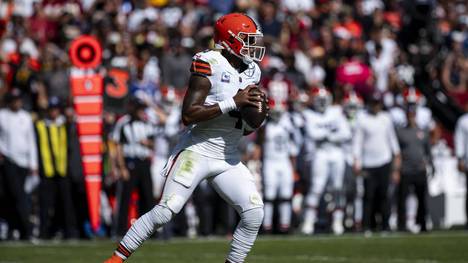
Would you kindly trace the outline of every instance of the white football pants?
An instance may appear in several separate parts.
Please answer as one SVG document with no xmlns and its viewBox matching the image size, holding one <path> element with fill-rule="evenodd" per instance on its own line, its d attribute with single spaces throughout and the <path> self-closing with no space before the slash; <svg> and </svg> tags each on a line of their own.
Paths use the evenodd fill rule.
<svg viewBox="0 0 468 263">
<path fill-rule="evenodd" d="M 265 202 L 265 214 L 263 224 L 264 230 L 271 230 L 273 222 L 273 202 L 277 199 L 279 199 L 279 221 L 281 229 L 286 230 L 289 228 L 291 220 L 291 201 L 294 185 L 293 170 L 290 159 L 289 158 L 285 160 L 264 160 L 263 165 L 264 198 Z"/>
</svg>

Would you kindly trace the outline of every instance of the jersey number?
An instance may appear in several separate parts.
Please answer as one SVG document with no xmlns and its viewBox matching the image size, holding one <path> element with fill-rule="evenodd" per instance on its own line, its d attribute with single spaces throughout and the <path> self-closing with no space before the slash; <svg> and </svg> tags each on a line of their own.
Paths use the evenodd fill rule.
<svg viewBox="0 0 468 263">
<path fill-rule="evenodd" d="M 235 128 L 238 129 L 242 129 L 242 120 L 241 116 L 240 111 L 236 110 L 233 110 L 228 113 L 228 114 L 230 117 L 237 118 L 237 123 L 236 121 Z"/>
</svg>

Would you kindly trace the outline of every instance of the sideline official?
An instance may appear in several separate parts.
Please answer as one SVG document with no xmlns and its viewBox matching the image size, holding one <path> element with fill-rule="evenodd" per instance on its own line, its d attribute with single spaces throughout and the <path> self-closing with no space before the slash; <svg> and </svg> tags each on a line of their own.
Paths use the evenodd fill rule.
<svg viewBox="0 0 468 263">
<path fill-rule="evenodd" d="M 119 170 L 120 177 L 117 195 L 118 195 L 117 235 L 124 235 L 128 227 L 128 210 L 133 189 L 137 189 L 139 194 L 138 211 L 140 216 L 149 211 L 155 203 L 152 190 L 153 185 L 151 175 L 151 159 L 153 155 L 155 130 L 155 127 L 147 120 L 145 111 L 146 105 L 140 100 L 133 97 L 128 104 L 128 113 L 118 120 L 115 127 L 111 138 L 116 146 L 116 160 L 114 160 Z"/>
</svg>

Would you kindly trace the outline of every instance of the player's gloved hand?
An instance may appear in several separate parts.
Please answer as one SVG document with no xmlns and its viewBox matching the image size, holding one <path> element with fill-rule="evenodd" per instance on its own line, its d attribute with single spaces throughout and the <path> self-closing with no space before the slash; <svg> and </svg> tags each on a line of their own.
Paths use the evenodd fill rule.
<svg viewBox="0 0 468 263">
<path fill-rule="evenodd" d="M 255 85 L 249 85 L 248 87 L 243 90 L 239 90 L 237 94 L 233 97 L 235 103 L 238 108 L 241 108 L 245 106 L 249 106 L 258 107 L 258 103 L 263 101 L 264 100 L 265 94 L 259 90 L 257 86 Z"/>
</svg>

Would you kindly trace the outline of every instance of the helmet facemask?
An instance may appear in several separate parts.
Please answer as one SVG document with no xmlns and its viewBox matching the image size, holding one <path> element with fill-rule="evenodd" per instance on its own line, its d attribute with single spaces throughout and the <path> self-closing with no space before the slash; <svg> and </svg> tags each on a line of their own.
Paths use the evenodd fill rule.
<svg viewBox="0 0 468 263">
<path fill-rule="evenodd" d="M 256 33 L 246 33 L 240 32 L 237 39 L 243 43 L 243 46 L 239 52 L 241 56 L 245 57 L 254 61 L 260 62 L 263 58 L 265 53 L 265 47 L 259 44 L 261 44 L 263 40 L 263 35 L 261 32 L 257 31 Z"/>
<path fill-rule="evenodd" d="M 358 104 L 353 102 L 354 103 L 348 103 L 344 105 L 343 109 L 346 116 L 350 118 L 354 118 L 357 114 L 358 110 L 359 112 L 360 106 Z"/>
<path fill-rule="evenodd" d="M 230 30 L 229 33 L 235 40 L 239 41 L 241 46 L 238 52 L 234 50 L 226 43 L 222 41 L 222 46 L 236 56 L 243 60 L 244 63 L 249 64 L 255 61 L 259 62 L 263 59 L 265 52 L 265 47 L 260 45 L 263 39 L 263 35 L 258 29 L 256 33 L 252 33 L 240 32 L 236 35 Z"/>
<path fill-rule="evenodd" d="M 317 95 L 317 96 L 313 98 L 313 109 L 318 112 L 323 113 L 325 112 L 329 105 L 330 107 L 331 103 L 331 96 L 327 94 L 325 95 Z"/>
</svg>

